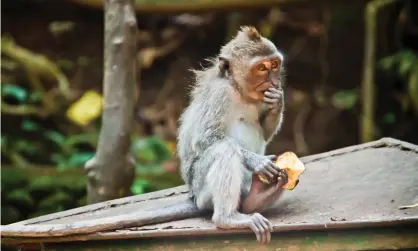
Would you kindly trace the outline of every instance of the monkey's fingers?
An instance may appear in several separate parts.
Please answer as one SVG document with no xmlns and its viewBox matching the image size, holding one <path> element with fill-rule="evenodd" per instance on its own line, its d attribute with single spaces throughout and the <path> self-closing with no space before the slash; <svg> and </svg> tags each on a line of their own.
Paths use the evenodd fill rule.
<svg viewBox="0 0 418 251">
<path fill-rule="evenodd" d="M 269 172 L 273 174 L 273 177 L 272 178 L 275 176 L 280 174 L 276 167 L 274 166 L 274 162 L 273 164 L 269 164 L 266 168 Z"/>
<path fill-rule="evenodd" d="M 266 233 L 266 228 L 265 230 L 261 224 L 260 220 L 257 218 L 256 217 L 253 221 L 253 222 L 256 227 L 258 231 L 258 236 L 259 234 L 260 238 L 259 242 L 262 244 L 264 244 L 265 243 L 267 238 Z"/>
<path fill-rule="evenodd" d="M 280 175 L 279 173 L 279 178 L 277 179 L 281 179 L 278 181 L 282 181 L 284 186 L 286 184 L 288 183 L 288 175 L 286 171 L 285 170 L 281 170 Z"/>
<path fill-rule="evenodd" d="M 261 172 L 257 174 L 259 175 L 265 180 L 269 180 L 268 174 L 267 176 L 264 172 Z"/>
<path fill-rule="evenodd" d="M 270 161 L 270 164 L 274 169 L 279 171 L 280 172 L 282 170 L 276 163 L 272 161 L 271 163 Z"/>
<path fill-rule="evenodd" d="M 270 228 L 268 224 L 261 219 L 260 219 L 259 223 L 261 224 L 266 234 L 265 235 L 265 243 L 269 243 L 271 239 Z"/>
<path fill-rule="evenodd" d="M 278 103 L 278 99 L 266 97 L 265 95 L 264 100 L 264 102 L 268 104 L 274 104 Z"/>
<path fill-rule="evenodd" d="M 256 214 L 255 220 L 260 228 L 261 227 L 262 231 L 263 229 L 262 235 L 263 239 L 263 243 L 269 243 L 271 238 L 270 230 L 272 227 L 271 228 L 271 223 L 264 217 L 260 214 Z"/>
<path fill-rule="evenodd" d="M 268 91 L 274 93 L 281 94 L 279 95 L 283 94 L 283 92 L 281 88 L 268 88 Z"/>
<path fill-rule="evenodd" d="M 265 96 L 273 99 L 277 100 L 281 98 L 281 94 L 278 90 L 274 89 L 272 90 L 274 91 L 270 91 L 270 89 L 264 93 Z"/>
<path fill-rule="evenodd" d="M 254 221 L 252 221 L 252 224 L 251 222 L 250 227 L 255 234 L 257 239 L 257 242 L 261 243 L 262 242 L 262 238 L 261 233 L 262 232 L 261 228 L 260 228 L 256 225 Z"/>
</svg>

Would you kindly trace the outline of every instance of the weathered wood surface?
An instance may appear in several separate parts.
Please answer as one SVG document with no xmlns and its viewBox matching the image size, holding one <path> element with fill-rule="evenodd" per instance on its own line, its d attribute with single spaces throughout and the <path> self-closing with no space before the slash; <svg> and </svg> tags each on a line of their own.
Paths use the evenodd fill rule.
<svg viewBox="0 0 418 251">
<path fill-rule="evenodd" d="M 378 141 L 302 158 L 307 170 L 301 177 L 299 185 L 295 190 L 286 192 L 277 207 L 266 215 L 273 223 L 275 232 L 302 230 L 341 229 L 364 227 L 392 226 L 403 224 L 418 224 L 418 208 L 399 210 L 400 206 L 418 203 L 418 146 L 392 139 L 385 138 Z M 15 228 L 24 225 L 36 225 L 58 223 L 67 223 L 86 220 L 103 218 L 107 216 L 120 215 L 138 210 L 148 210 L 163 205 L 167 205 L 183 199 L 187 196 L 187 186 L 181 186 L 174 188 L 137 196 L 109 201 L 16 223 L 2 227 L 2 242 L 7 243 L 24 243 L 53 242 L 135 238 L 168 236 L 213 235 L 242 232 L 250 233 L 250 230 L 219 230 L 210 222 L 210 216 L 176 221 L 134 228 L 72 236 L 29 238 L 10 235 L 6 237 L 3 231 L 7 231 L 8 227 Z"/>
<path fill-rule="evenodd" d="M 54 250 L 67 251 L 111 251 L 115 250 L 122 251 L 148 251 L 155 250 L 164 251 L 168 250 L 173 251 L 189 251 L 193 250 L 206 251 L 232 251 L 230 250 L 243 251 L 247 250 L 256 251 L 264 251 L 268 250 L 277 251 L 333 251 L 342 250 L 346 251 L 371 250 L 378 251 L 394 249 L 395 250 L 411 251 L 418 247 L 418 227 L 414 228 L 399 227 L 397 228 L 373 228 L 349 230 L 317 231 L 295 231 L 286 233 L 282 232 L 273 233 L 271 242 L 267 245 L 261 245 L 255 241 L 254 235 L 249 233 L 243 234 L 232 234 L 209 236 L 150 238 L 113 240 L 106 240 L 83 242 L 73 242 L 47 243 L 43 245 L 45 251 Z"/>
</svg>

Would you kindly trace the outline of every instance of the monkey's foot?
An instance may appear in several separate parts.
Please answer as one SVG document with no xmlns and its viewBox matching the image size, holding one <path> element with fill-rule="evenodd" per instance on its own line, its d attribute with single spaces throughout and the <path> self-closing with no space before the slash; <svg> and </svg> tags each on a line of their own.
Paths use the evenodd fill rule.
<svg viewBox="0 0 418 251">
<path fill-rule="evenodd" d="M 262 244 L 270 242 L 271 238 L 271 232 L 273 228 L 269 220 L 264 217 L 259 213 L 249 214 L 251 215 L 237 213 L 231 216 L 224 218 L 213 216 L 213 220 L 215 224 L 218 228 L 228 229 L 237 228 L 249 228 L 255 233 L 258 242 Z"/>
<path fill-rule="evenodd" d="M 255 213 L 251 215 L 251 219 L 252 221 L 250 225 L 250 227 L 253 231 L 257 237 L 257 241 L 262 244 L 267 243 L 269 243 L 271 239 L 271 231 L 273 231 L 273 228 L 269 220 L 265 218 L 265 217 L 258 213 Z"/>
</svg>

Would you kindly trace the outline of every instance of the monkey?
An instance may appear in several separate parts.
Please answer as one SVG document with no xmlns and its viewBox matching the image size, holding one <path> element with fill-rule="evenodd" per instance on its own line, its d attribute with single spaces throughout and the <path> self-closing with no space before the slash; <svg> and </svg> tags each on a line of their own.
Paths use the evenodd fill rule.
<svg viewBox="0 0 418 251">
<path fill-rule="evenodd" d="M 211 65 L 203 70 L 194 70 L 195 80 L 191 90 L 189 104 L 179 118 L 179 128 L 177 134 L 177 154 L 181 162 L 180 175 L 189 188 L 189 195 L 187 199 L 164 207 L 122 215 L 65 224 L 27 225 L 23 227 L 3 226 L 0 233 L 4 236 L 62 236 L 74 234 L 90 233 L 128 227 L 135 227 L 201 216 L 212 212 L 212 220 L 219 229 L 249 228 L 255 233 L 258 243 L 268 243 L 271 239 L 272 224 L 260 213 L 275 204 L 282 193 L 282 186 L 287 183 L 287 173 L 274 164 L 275 155 L 265 155 L 266 147 L 280 130 L 283 123 L 284 111 L 284 78 L 283 55 L 270 40 L 260 35 L 256 28 L 243 25 L 234 38 L 221 48 L 218 57 L 210 59 Z M 267 179 L 276 178 L 277 183 L 266 188 L 257 176 Z"/>
<path fill-rule="evenodd" d="M 262 186 L 253 175 L 260 175 L 266 178 L 278 176 L 286 182 L 287 174 L 273 163 L 275 156 L 264 156 L 266 147 L 282 125 L 284 108 L 283 99 L 283 56 L 271 41 L 261 36 L 254 27 L 243 27 L 236 37 L 223 47 L 218 58 L 214 60 L 211 67 L 202 71 L 196 71 L 196 84 L 191 93 L 191 101 L 181 116 L 178 137 L 178 151 L 182 178 L 190 188 L 190 195 L 199 209 L 213 209 L 212 220 L 218 228 L 251 228 L 255 233 L 259 242 L 270 242 L 271 223 L 258 212 L 282 191 L 277 184 L 265 193 L 261 193 Z"/>
</svg>

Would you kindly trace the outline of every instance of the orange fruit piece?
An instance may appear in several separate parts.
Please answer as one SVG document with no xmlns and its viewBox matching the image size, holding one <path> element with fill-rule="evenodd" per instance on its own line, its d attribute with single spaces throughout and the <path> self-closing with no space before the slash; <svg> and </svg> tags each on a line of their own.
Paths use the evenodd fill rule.
<svg viewBox="0 0 418 251">
<path fill-rule="evenodd" d="M 299 178 L 301 174 L 305 171 L 305 167 L 304 165 L 296 155 L 292 152 L 286 152 L 279 156 L 275 162 L 276 165 L 280 168 L 286 171 L 286 172 L 288 176 L 288 182 L 282 187 L 283 189 L 292 190 L 296 187 L 299 182 Z M 271 184 L 272 182 L 263 178 L 263 177 L 259 176 L 259 178 L 262 182 L 267 184 Z M 274 181 L 278 181 L 277 180 L 278 177 L 276 177 Z"/>
</svg>

